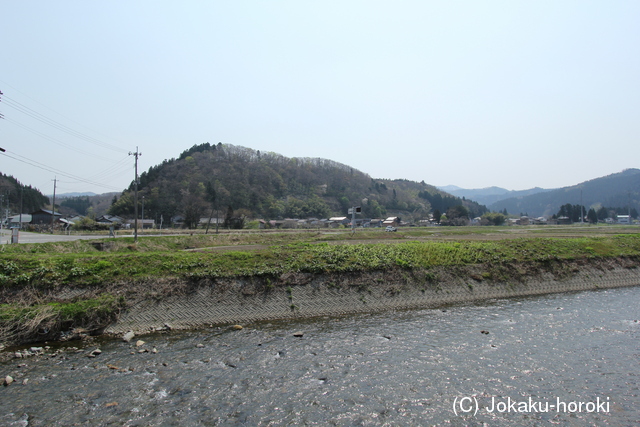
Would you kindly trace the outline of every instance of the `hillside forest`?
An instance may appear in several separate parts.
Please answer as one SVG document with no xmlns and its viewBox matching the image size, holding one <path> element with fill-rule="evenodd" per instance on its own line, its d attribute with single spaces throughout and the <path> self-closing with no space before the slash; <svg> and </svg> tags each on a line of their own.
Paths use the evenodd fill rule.
<svg viewBox="0 0 640 427">
<path fill-rule="evenodd" d="M 2 211 L 2 218 L 4 218 L 6 212 L 12 213 L 15 212 L 20 212 L 22 207 L 22 212 L 32 212 L 37 210 L 50 203 L 49 198 L 44 195 L 38 190 L 30 186 L 24 185 L 11 175 L 0 174 L 0 208 Z"/>
<path fill-rule="evenodd" d="M 230 145 L 205 143 L 186 150 L 176 159 L 171 159 L 150 168 L 139 176 L 138 195 L 139 211 L 144 198 L 145 218 L 167 221 L 181 215 L 187 228 L 196 227 L 201 217 L 209 216 L 214 209 L 222 217 L 239 217 L 272 219 L 295 218 L 328 218 L 334 216 L 346 216 L 350 207 L 361 206 L 363 218 L 382 218 L 388 216 L 399 216 L 409 221 L 415 221 L 448 212 L 454 217 L 459 213 L 468 217 L 480 216 L 488 211 L 485 206 L 441 192 L 432 185 L 405 180 L 373 179 L 368 175 L 344 164 L 321 158 L 288 158 L 279 154 Z M 134 216 L 134 181 L 131 186 L 113 199 L 108 214 L 126 217 Z"/>
</svg>

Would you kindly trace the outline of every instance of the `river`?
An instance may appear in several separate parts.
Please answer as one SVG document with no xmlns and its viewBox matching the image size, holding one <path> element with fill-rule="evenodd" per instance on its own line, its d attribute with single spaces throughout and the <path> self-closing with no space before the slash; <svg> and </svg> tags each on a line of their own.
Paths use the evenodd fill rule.
<svg viewBox="0 0 640 427">
<path fill-rule="evenodd" d="M 16 382 L 0 388 L 0 426 L 90 425 L 161 426 L 237 426 L 325 425 L 348 426 L 499 425 L 634 425 L 640 418 L 640 287 L 634 287 L 488 301 L 429 309 L 245 325 L 242 330 L 214 327 L 197 331 L 160 333 L 138 337 L 127 343 L 117 339 L 102 339 L 87 343 L 73 342 L 46 350 L 42 355 L 0 363 L 0 377 L 12 376 Z M 98 346 L 102 353 L 88 357 Z"/>
</svg>

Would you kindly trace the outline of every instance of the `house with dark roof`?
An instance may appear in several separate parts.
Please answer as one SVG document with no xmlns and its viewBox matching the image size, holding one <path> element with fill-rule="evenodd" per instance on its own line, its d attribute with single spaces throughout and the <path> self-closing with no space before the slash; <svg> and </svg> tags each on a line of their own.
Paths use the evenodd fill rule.
<svg viewBox="0 0 640 427">
<path fill-rule="evenodd" d="M 32 221 L 31 219 L 31 224 L 51 224 L 53 218 L 54 222 L 62 218 L 62 214 L 58 212 L 53 212 L 49 210 L 40 209 L 40 210 L 31 213 Z"/>
<path fill-rule="evenodd" d="M 105 214 L 96 219 L 96 222 L 102 224 L 108 224 L 113 225 L 120 224 L 124 223 L 124 219 L 118 216 L 108 215 Z"/>
</svg>

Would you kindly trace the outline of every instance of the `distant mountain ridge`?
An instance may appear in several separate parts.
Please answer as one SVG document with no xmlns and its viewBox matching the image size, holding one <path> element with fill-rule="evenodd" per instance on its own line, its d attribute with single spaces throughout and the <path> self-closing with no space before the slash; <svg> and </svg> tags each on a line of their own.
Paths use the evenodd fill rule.
<svg viewBox="0 0 640 427">
<path fill-rule="evenodd" d="M 628 169 L 603 177 L 597 178 L 572 186 L 540 192 L 533 194 L 507 198 L 500 200 L 488 205 L 492 211 L 502 211 L 506 209 L 509 214 L 526 214 L 530 216 L 550 216 L 557 213 L 562 205 L 569 204 L 581 204 L 588 209 L 592 207 L 596 209 L 600 207 L 612 208 L 629 206 L 638 210 L 640 206 L 640 169 Z"/>
<path fill-rule="evenodd" d="M 535 217 L 544 216 L 551 216 L 557 213 L 562 205 L 569 204 L 575 205 L 582 204 L 586 209 L 604 207 L 609 208 L 624 207 L 629 206 L 640 211 L 640 169 L 630 168 L 619 172 L 571 186 L 555 189 L 545 189 L 537 187 L 531 189 L 518 191 L 511 191 L 495 186 L 479 189 L 464 189 L 454 185 L 438 186 L 437 188 L 458 197 L 463 197 L 468 200 L 472 200 L 488 207 L 491 211 L 498 212 L 506 211 L 510 214 L 524 214 Z"/>
<path fill-rule="evenodd" d="M 522 197 L 551 190 L 536 187 L 528 190 L 509 190 L 495 186 L 479 189 L 466 189 L 458 187 L 454 185 L 447 185 L 449 186 L 437 187 L 437 188 L 443 191 L 445 191 L 455 196 L 475 201 L 482 205 L 488 206 L 505 199 Z"/>
<path fill-rule="evenodd" d="M 70 192 L 68 193 L 64 193 L 56 194 L 56 198 L 59 199 L 69 198 L 76 197 L 88 196 L 91 197 L 99 195 L 93 192 Z M 52 193 L 51 195 L 47 196 L 51 198 L 53 197 Z"/>
</svg>

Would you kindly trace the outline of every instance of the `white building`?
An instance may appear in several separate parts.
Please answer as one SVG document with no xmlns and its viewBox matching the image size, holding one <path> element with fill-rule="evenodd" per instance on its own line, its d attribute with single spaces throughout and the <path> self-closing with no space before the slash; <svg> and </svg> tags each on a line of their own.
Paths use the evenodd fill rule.
<svg viewBox="0 0 640 427">
<path fill-rule="evenodd" d="M 630 224 L 630 216 L 628 215 L 617 215 L 617 223 L 620 224 Z"/>
</svg>

